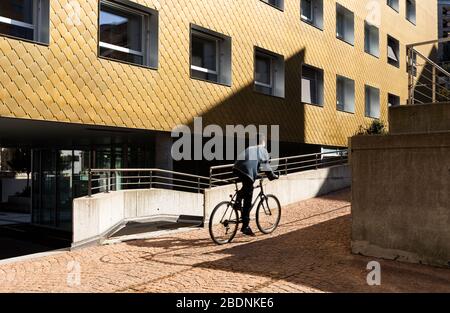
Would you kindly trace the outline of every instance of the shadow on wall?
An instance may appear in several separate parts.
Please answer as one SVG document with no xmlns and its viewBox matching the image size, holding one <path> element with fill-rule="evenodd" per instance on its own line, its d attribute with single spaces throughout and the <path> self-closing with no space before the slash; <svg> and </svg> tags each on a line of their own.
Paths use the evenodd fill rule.
<svg viewBox="0 0 450 313">
<path fill-rule="evenodd" d="M 415 78 L 415 83 L 416 87 L 414 96 L 417 103 L 431 103 L 433 99 L 433 67 L 431 64 L 427 63 L 419 56 L 417 56 L 417 62 L 419 66 L 417 68 L 418 74 Z M 447 102 L 450 98 L 450 90 L 447 89 L 448 82 L 448 78 L 446 78 L 446 84 L 445 81 L 440 81 L 438 76 L 437 81 L 437 85 L 436 102 Z M 438 51 L 434 45 L 428 56 L 429 59 L 438 64 Z"/>
<path fill-rule="evenodd" d="M 224 127 L 227 125 L 265 125 L 269 124 L 273 125 L 280 125 L 280 141 L 304 142 L 304 106 L 301 102 L 301 67 L 304 62 L 305 54 L 305 48 L 289 58 L 285 60 L 285 98 L 281 98 L 262 94 L 255 91 L 253 82 L 216 105 L 202 115 L 204 126 L 211 124 L 215 124 Z M 192 121 L 189 126 L 193 126 Z"/>
<path fill-rule="evenodd" d="M 203 127 L 213 124 L 218 125 L 223 129 L 228 125 L 254 125 L 258 127 L 260 125 L 267 125 L 269 130 L 268 139 L 270 139 L 270 125 L 279 125 L 280 129 L 280 156 L 314 153 L 320 151 L 320 146 L 307 145 L 303 144 L 305 140 L 304 118 L 304 105 L 301 101 L 301 70 L 305 57 L 305 49 L 302 49 L 293 56 L 285 60 L 285 97 L 283 98 L 263 94 L 255 91 L 253 82 L 240 89 L 202 114 L 203 122 Z M 182 171 L 197 168 L 195 172 L 200 173 L 207 174 L 210 166 L 233 163 L 231 162 L 203 162 L 185 162 L 179 163 L 176 167 Z M 193 119 L 187 125 L 193 130 Z M 203 138 L 205 143 L 210 138 Z"/>
</svg>

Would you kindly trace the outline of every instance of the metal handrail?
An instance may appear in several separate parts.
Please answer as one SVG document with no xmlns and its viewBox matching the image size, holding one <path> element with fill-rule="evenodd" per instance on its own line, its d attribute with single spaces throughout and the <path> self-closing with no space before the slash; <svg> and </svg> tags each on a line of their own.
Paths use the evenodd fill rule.
<svg viewBox="0 0 450 313">
<path fill-rule="evenodd" d="M 208 177 L 162 169 L 151 168 L 149 169 L 92 169 L 88 171 L 88 198 L 95 192 L 107 192 L 121 190 L 130 186 L 153 188 L 155 186 L 163 186 L 170 189 L 176 188 L 182 190 L 187 190 L 201 193 L 210 186 Z M 161 176 L 166 174 L 169 176 Z"/>
<path fill-rule="evenodd" d="M 429 64 L 431 65 L 440 71 L 447 76 L 450 77 L 450 73 L 449 73 L 444 69 L 436 63 L 421 53 L 416 50 L 415 51 L 416 55 L 418 55 L 422 57 L 428 64 L 425 64 L 421 66 L 425 66 Z M 417 62 L 416 65 L 418 65 Z"/>
<path fill-rule="evenodd" d="M 232 170 L 233 164 L 210 167 L 210 177 L 155 168 L 147 169 L 92 169 L 88 170 L 88 197 L 96 193 L 122 190 L 130 186 L 134 186 L 140 188 L 153 188 L 156 186 L 163 188 L 186 190 L 192 192 L 203 193 L 206 189 L 226 185 L 232 183 L 235 178 Z M 348 150 L 337 150 L 328 152 L 285 157 L 271 160 L 271 164 L 275 171 L 281 175 L 286 175 L 305 170 L 322 168 L 348 163 Z M 277 163 L 278 168 L 274 166 Z"/>
<path fill-rule="evenodd" d="M 450 101 L 450 73 L 428 57 L 416 50 L 416 47 L 449 42 L 450 38 L 440 38 L 442 39 L 422 42 L 407 45 L 408 71 L 408 104 L 412 105 L 417 104 L 444 102 Z M 417 62 L 419 57 L 422 62 Z"/>
<path fill-rule="evenodd" d="M 290 174 L 307 170 L 323 168 L 331 166 L 339 165 L 348 163 L 348 149 L 343 149 L 329 152 L 301 155 L 272 159 L 271 162 L 272 168 L 277 173 L 283 176 Z M 211 188 L 232 183 L 237 179 L 233 172 L 233 168 L 234 164 L 228 164 L 226 165 L 214 166 L 210 168 L 210 188 Z M 324 157 L 334 159 L 331 161 L 324 160 Z M 301 166 L 297 166 L 300 164 L 305 164 L 310 163 L 312 164 Z"/>
</svg>

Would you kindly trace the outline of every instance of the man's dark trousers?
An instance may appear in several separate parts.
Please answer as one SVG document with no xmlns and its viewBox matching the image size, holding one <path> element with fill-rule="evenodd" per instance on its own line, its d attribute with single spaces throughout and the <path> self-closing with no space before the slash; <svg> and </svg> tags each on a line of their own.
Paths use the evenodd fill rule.
<svg viewBox="0 0 450 313">
<path fill-rule="evenodd" d="M 243 227 L 244 228 L 248 227 L 250 222 L 250 212 L 252 204 L 254 185 L 254 181 L 248 176 L 236 170 L 235 173 L 238 177 L 240 182 L 242 182 L 242 188 L 238 192 L 236 202 L 240 203 L 243 199 L 242 213 Z"/>
</svg>

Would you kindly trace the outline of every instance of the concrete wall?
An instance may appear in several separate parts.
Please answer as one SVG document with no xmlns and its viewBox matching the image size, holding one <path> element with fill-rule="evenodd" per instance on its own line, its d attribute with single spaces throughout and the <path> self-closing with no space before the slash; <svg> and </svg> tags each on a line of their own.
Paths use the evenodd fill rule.
<svg viewBox="0 0 450 313">
<path fill-rule="evenodd" d="M 203 196 L 204 195 L 170 190 L 150 189 L 148 190 L 129 190 L 107 193 L 103 193 L 95 195 L 90 198 L 87 197 L 75 199 L 73 203 L 73 247 L 100 240 L 104 235 L 116 227 L 130 220 L 143 219 L 153 217 L 158 217 L 162 220 L 167 219 L 175 219 L 182 215 L 203 216 Z"/>
<path fill-rule="evenodd" d="M 73 248 L 94 242 L 98 242 L 111 231 L 130 220 L 154 218 L 160 220 L 176 220 L 180 215 L 205 216 L 208 222 L 211 211 L 221 202 L 230 200 L 228 196 L 234 193 L 235 189 L 233 185 L 206 190 L 204 195 L 168 190 L 155 189 L 143 190 L 127 190 L 108 193 L 103 193 L 95 195 L 90 198 L 86 197 L 75 199 L 73 203 Z M 351 182 L 349 165 L 345 165 L 293 174 L 273 182 L 268 182 L 265 188 L 266 193 L 276 195 L 283 206 L 341 189 L 349 187 Z"/>
<path fill-rule="evenodd" d="M 435 132 L 450 131 L 450 103 L 437 103 L 433 104 L 391 107 L 389 110 L 389 126 L 391 134 L 414 133 L 426 133 Z"/>
<path fill-rule="evenodd" d="M 273 194 L 278 197 L 282 206 L 284 206 L 342 189 L 349 187 L 351 183 L 350 168 L 347 164 L 346 166 L 337 166 L 329 168 L 309 171 L 297 173 L 282 177 L 278 180 L 272 182 L 268 182 L 265 188 L 266 194 Z M 235 192 L 235 186 L 231 185 L 212 189 L 205 191 L 205 207 L 206 221 L 208 221 L 210 214 L 217 204 L 221 202 L 230 200 L 229 196 Z M 255 198 L 260 190 L 255 190 Z"/>
<path fill-rule="evenodd" d="M 365 136 L 355 137 L 351 139 L 352 189 L 352 253 L 398 260 L 450 267 L 450 133 L 378 136 Z"/>
</svg>

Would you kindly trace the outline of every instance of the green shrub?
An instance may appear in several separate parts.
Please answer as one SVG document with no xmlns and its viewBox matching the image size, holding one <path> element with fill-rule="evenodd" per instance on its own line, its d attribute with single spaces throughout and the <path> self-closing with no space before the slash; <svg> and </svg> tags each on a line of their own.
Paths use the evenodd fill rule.
<svg viewBox="0 0 450 313">
<path fill-rule="evenodd" d="M 383 135 L 387 133 L 387 128 L 383 121 L 378 120 L 374 120 L 370 125 L 365 127 L 361 125 L 358 130 L 356 134 L 357 135 Z"/>
</svg>

